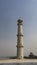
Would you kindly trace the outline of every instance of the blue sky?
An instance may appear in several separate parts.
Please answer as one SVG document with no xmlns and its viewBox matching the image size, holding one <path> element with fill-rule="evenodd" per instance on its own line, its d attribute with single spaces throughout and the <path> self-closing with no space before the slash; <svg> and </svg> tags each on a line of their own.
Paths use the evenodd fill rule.
<svg viewBox="0 0 37 65">
<path fill-rule="evenodd" d="M 23 22 L 23 26 L 24 40 L 24 55 L 29 55 L 30 52 L 33 52 L 36 56 L 37 54 L 37 0 L 0 0 L 0 56 L 15 56 L 17 53 L 17 47 L 16 49 L 17 41 L 17 35 L 16 37 L 17 33 L 17 21 L 19 18 L 20 16 L 22 18 Z"/>
</svg>

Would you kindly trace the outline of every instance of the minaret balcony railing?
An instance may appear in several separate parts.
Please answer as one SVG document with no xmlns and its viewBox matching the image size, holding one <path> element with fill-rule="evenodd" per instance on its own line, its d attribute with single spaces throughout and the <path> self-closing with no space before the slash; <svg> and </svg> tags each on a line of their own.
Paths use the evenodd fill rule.
<svg viewBox="0 0 37 65">
<path fill-rule="evenodd" d="M 17 34 L 17 36 L 23 36 L 23 34 Z"/>
<path fill-rule="evenodd" d="M 25 46 L 21 45 L 18 45 L 15 47 L 20 47 L 20 48 Z"/>
</svg>

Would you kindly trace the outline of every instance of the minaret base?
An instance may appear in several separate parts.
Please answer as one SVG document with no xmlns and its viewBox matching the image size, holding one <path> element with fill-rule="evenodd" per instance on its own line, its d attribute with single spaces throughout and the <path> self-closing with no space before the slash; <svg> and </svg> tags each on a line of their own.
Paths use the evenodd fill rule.
<svg viewBox="0 0 37 65">
<path fill-rule="evenodd" d="M 23 55 L 23 47 L 25 46 L 21 45 L 18 45 L 17 48 L 17 59 L 23 59 L 24 58 Z"/>
</svg>

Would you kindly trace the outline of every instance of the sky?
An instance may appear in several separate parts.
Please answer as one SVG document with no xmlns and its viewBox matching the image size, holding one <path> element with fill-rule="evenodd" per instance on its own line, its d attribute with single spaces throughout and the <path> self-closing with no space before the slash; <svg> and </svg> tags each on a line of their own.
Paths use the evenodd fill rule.
<svg viewBox="0 0 37 65">
<path fill-rule="evenodd" d="M 37 55 L 37 0 L 0 0 L 0 57 L 7 56 L 16 56 L 17 54 L 17 47 L 16 49 L 17 41 L 17 35 L 16 37 L 17 33 L 17 29 L 18 25 L 17 27 L 17 21 L 19 18 L 20 16 L 23 21 L 23 31 L 24 37 L 22 38 L 24 38 L 23 42 L 24 46 L 24 55 L 27 55 L 28 56 L 30 52 L 33 52 L 34 55 Z"/>
</svg>

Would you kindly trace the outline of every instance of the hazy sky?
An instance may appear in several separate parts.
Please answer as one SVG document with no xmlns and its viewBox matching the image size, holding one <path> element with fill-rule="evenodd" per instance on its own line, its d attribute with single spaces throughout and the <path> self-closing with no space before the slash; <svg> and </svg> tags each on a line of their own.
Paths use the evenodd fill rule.
<svg viewBox="0 0 37 65">
<path fill-rule="evenodd" d="M 17 41 L 17 35 L 16 37 L 17 33 L 17 21 L 19 18 L 20 16 L 22 18 L 23 22 L 23 26 L 24 40 L 24 55 L 29 55 L 30 52 L 33 52 L 36 56 L 37 54 L 37 0 L 0 0 L 0 56 L 15 56 L 17 53 L 17 47 L 16 49 Z"/>
</svg>

